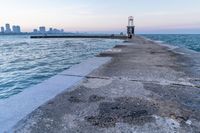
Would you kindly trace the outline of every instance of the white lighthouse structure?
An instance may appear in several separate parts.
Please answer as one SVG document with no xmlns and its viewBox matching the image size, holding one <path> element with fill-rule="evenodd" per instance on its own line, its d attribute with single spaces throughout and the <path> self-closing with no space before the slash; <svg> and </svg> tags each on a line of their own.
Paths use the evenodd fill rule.
<svg viewBox="0 0 200 133">
<path fill-rule="evenodd" d="M 127 30 L 128 38 L 130 38 L 130 39 L 134 36 L 135 32 L 134 19 L 131 15 L 129 18 L 128 16 L 128 23 Z"/>
</svg>

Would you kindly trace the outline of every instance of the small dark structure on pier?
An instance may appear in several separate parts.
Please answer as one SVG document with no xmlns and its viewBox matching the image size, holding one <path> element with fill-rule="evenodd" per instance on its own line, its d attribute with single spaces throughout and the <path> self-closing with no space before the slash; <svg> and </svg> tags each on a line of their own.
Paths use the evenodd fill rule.
<svg viewBox="0 0 200 133">
<path fill-rule="evenodd" d="M 135 32 L 134 19 L 131 15 L 128 19 L 128 23 L 127 30 L 128 38 L 130 38 L 130 39 L 134 36 Z"/>
</svg>

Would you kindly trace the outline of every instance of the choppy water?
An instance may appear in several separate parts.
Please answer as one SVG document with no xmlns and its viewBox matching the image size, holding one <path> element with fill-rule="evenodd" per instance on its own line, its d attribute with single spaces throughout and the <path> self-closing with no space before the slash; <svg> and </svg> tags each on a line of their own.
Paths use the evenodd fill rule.
<svg viewBox="0 0 200 133">
<path fill-rule="evenodd" d="M 8 98 L 9 97 L 20 92 L 29 87 L 39 83 L 60 72 L 71 67 L 72 66 L 81 62 L 81 61 L 93 56 L 100 52 L 113 47 L 115 45 L 123 41 L 118 40 L 100 39 L 30 39 L 29 36 L 0 36 L 0 99 Z"/>
<path fill-rule="evenodd" d="M 150 35 L 143 35 L 143 36 L 151 39 L 154 40 L 162 41 L 164 43 L 170 44 L 175 46 L 187 48 L 192 50 L 200 52 L 200 34 L 181 34 L 183 35 L 179 34 L 163 34 L 157 35 L 159 34 L 155 35 L 154 34 Z"/>
</svg>

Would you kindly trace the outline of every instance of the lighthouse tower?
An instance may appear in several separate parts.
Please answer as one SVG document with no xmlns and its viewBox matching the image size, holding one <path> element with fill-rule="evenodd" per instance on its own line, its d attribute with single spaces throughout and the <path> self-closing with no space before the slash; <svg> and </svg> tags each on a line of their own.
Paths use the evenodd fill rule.
<svg viewBox="0 0 200 133">
<path fill-rule="evenodd" d="M 127 30 L 128 38 L 130 38 L 130 39 L 134 36 L 135 32 L 134 19 L 131 15 L 128 19 L 128 23 Z"/>
</svg>

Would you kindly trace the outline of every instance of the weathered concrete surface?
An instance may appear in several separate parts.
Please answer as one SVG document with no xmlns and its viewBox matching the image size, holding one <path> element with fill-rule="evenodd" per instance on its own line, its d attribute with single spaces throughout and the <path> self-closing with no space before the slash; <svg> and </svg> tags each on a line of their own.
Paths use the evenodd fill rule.
<svg viewBox="0 0 200 133">
<path fill-rule="evenodd" d="M 44 105 L 40 107 L 31 114 L 17 124 L 13 129 L 13 131 L 26 133 L 30 132 L 35 133 L 41 132 L 56 133 L 61 132 L 66 133 L 100 133 L 104 132 L 109 133 L 126 133 L 136 132 L 171 133 L 175 132 L 186 133 L 200 133 L 200 68 L 199 53 L 191 53 L 183 51 L 180 49 L 173 50 L 167 47 L 159 45 L 151 41 L 143 39 L 139 37 L 136 37 L 126 45 L 118 45 L 112 51 L 108 51 L 100 54 L 103 57 L 112 57 L 112 61 L 102 66 L 87 76 L 81 83 L 67 91 L 59 95 L 55 98 Z"/>
<path fill-rule="evenodd" d="M 92 71 L 96 69 L 100 66 L 111 60 L 111 57 L 106 57 L 108 58 L 103 57 L 99 58 L 100 57 L 94 57 L 84 61 L 79 64 L 75 65 L 69 69 L 66 70 L 46 80 L 39 84 L 26 89 L 22 92 L 9 98 L 0 100 L 0 133 L 1 133 L 8 130 L 14 126 L 19 121 L 25 117 L 33 111 L 48 101 L 69 88 L 75 84 L 79 82 Z M 94 63 L 93 66 L 89 64 Z"/>
</svg>

